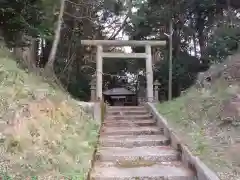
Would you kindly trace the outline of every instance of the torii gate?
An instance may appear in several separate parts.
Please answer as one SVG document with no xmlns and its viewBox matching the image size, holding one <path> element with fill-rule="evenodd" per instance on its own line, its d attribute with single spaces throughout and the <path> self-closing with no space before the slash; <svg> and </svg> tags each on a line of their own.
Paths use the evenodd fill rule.
<svg viewBox="0 0 240 180">
<path fill-rule="evenodd" d="M 161 46 L 166 45 L 166 41 L 157 41 L 155 40 L 147 41 L 125 40 L 82 40 L 80 44 L 85 45 L 97 46 L 96 61 L 96 76 L 97 74 L 96 83 L 96 92 L 97 98 L 98 100 L 102 100 L 102 80 L 103 62 L 103 58 L 141 58 L 145 59 L 146 63 L 147 86 L 147 101 L 151 103 L 154 99 L 153 86 L 153 75 L 152 62 L 152 58 L 151 47 L 154 46 Z M 125 53 L 107 52 L 103 52 L 103 45 L 108 46 L 144 46 L 145 48 L 145 53 Z"/>
</svg>

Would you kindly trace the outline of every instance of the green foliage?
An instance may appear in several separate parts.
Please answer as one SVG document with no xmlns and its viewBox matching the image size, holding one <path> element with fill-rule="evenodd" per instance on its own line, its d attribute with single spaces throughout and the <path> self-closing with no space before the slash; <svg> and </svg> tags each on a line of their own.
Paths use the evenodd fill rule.
<svg viewBox="0 0 240 180">
<path fill-rule="evenodd" d="M 179 96 L 181 91 L 190 87 L 195 81 L 196 76 L 199 71 L 200 64 L 198 59 L 185 53 L 180 53 L 178 57 L 174 57 L 173 60 L 173 95 L 175 96 Z M 164 94 L 167 94 L 168 90 L 168 85 L 169 65 L 169 61 L 166 55 L 163 61 L 162 61 L 157 64 L 156 64 L 154 76 L 161 82 L 161 87 Z"/>
<path fill-rule="evenodd" d="M 9 1 L 5 0 L 1 0 L 0 3 L 0 17 L 1 21 L 0 25 L 0 29 L 5 40 L 9 46 L 23 46 L 25 42 L 24 37 L 24 35 L 28 35 L 34 37 L 38 37 L 40 32 L 38 28 L 39 26 L 40 28 L 43 20 L 43 14 L 42 10 L 41 5 L 42 2 L 37 0 L 23 0 L 19 1 L 17 0 Z"/>
<path fill-rule="evenodd" d="M 152 39 L 157 40 L 169 40 L 164 34 L 165 33 L 169 34 L 169 24 L 170 18 L 172 18 L 173 24 L 173 90 L 174 96 L 179 95 L 181 90 L 183 90 L 191 86 L 195 81 L 197 73 L 208 69 L 211 64 L 217 62 L 222 62 L 229 55 L 234 53 L 238 50 L 239 38 L 239 18 L 234 10 L 227 10 L 226 1 L 204 0 L 194 0 L 190 1 L 182 0 L 180 1 L 148 0 L 146 1 L 137 1 L 138 5 L 137 12 L 131 17 L 131 21 L 125 29 L 131 38 L 131 39 L 138 40 Z M 160 80 L 163 92 L 166 94 L 168 90 L 168 71 L 169 67 L 168 62 L 169 60 L 167 55 L 169 50 L 167 42 L 167 47 L 160 50 L 164 54 L 164 58 L 155 64 L 155 78 Z M 136 63 L 130 66 L 135 67 L 135 73 L 140 69 L 145 67 L 143 63 Z M 231 11 L 231 17 L 227 17 L 223 12 L 227 11 Z M 143 52 L 144 50 L 140 48 L 134 48 L 134 52 Z M 234 0 L 229 2 L 234 9 L 239 7 L 232 4 L 236 2 Z M 230 22 L 227 22 L 229 18 L 233 20 L 234 19 L 233 25 L 229 26 Z M 194 49 L 194 55 L 189 55 L 193 53 Z"/>
<path fill-rule="evenodd" d="M 104 0 L 103 5 L 105 11 L 113 12 L 114 13 L 117 15 L 121 14 L 120 13 L 123 9 L 123 2 L 119 0 Z"/>
<path fill-rule="evenodd" d="M 238 18 L 235 13 L 236 22 L 234 27 L 216 27 L 224 21 L 224 17 L 223 10 L 226 11 L 226 0 L 193 0 L 189 1 L 185 0 L 176 1 L 154 0 L 141 1 L 135 0 L 132 2 L 137 11 L 130 14 L 127 23 L 123 25 L 123 29 L 130 37 L 130 39 L 141 40 L 149 39 L 158 40 L 169 40 L 164 34 L 169 32 L 169 19 L 173 18 L 173 27 L 174 31 L 173 38 L 173 85 L 177 96 L 179 91 L 188 87 L 193 83 L 197 73 L 201 70 L 203 65 L 197 62 L 200 59 L 199 54 L 207 63 L 203 66 L 209 67 L 210 63 L 218 61 L 223 61 L 227 55 L 234 53 L 238 47 L 239 37 Z M 121 16 L 126 15 L 129 7 L 123 7 L 129 2 L 126 0 L 122 1 L 118 0 L 106 0 L 98 2 L 95 7 L 89 3 L 74 1 L 67 1 L 65 9 L 64 24 L 61 33 L 61 38 L 54 67 L 57 76 L 61 81 L 66 89 L 75 97 L 87 101 L 90 96 L 90 87 L 89 85 L 92 75 L 96 69 L 95 59 L 91 58 L 85 59 L 86 55 L 92 55 L 94 50 L 86 51 L 79 41 L 82 39 L 107 39 L 105 32 L 110 33 L 103 29 L 105 23 L 113 23 L 114 31 L 121 27 L 117 24 Z M 59 11 L 59 1 L 55 0 L 51 1 L 45 0 L 29 0 L 15 1 L 0 0 L 0 28 L 1 34 L 9 46 L 19 46 L 28 42 L 26 37 L 37 38 L 46 41 L 46 45 L 42 44 L 39 67 L 44 67 L 47 61 L 52 44 L 54 30 Z M 115 79 L 108 74 L 116 75 L 129 73 L 138 74 L 145 66 L 145 61 L 125 61 L 121 59 L 116 59 L 112 61 L 104 60 L 104 88 L 108 84 L 115 85 Z M 168 45 L 160 50 L 166 57 L 155 65 L 155 78 L 160 80 L 164 88 L 164 93 L 168 91 L 167 87 L 168 81 Z M 238 8 L 237 0 L 231 0 L 230 5 L 234 8 Z M 143 52 L 144 48 L 133 48 L 133 52 Z M 195 41 L 195 50 L 194 55 L 188 55 L 193 53 L 193 41 Z M 79 8 L 79 12 L 75 10 Z M 213 34 L 212 38 L 209 34 Z"/>
<path fill-rule="evenodd" d="M 211 63 L 218 62 L 216 63 L 222 62 L 225 60 L 228 55 L 232 55 L 233 54 L 239 49 L 240 43 L 240 29 L 239 27 L 223 26 L 224 27 L 219 27 L 216 31 L 210 42 L 210 44 L 207 49 L 208 53 L 207 52 L 209 59 L 213 62 Z"/>
</svg>

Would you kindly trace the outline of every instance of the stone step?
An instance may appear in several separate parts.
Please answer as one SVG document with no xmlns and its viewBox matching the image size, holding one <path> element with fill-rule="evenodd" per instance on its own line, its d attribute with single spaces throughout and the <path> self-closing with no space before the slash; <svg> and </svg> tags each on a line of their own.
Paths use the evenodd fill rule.
<svg viewBox="0 0 240 180">
<path fill-rule="evenodd" d="M 105 118 L 104 123 L 107 122 L 139 122 L 149 120 L 157 122 L 155 120 L 151 118 L 141 119 L 125 119 L 127 118 L 123 119 L 125 118 L 117 120 L 115 119 L 106 119 Z"/>
<path fill-rule="evenodd" d="M 139 135 L 135 136 L 127 135 L 121 135 L 117 136 L 100 136 L 100 137 L 99 141 L 101 146 L 106 147 L 126 147 L 130 148 L 132 147 L 151 146 L 160 146 L 169 145 L 170 142 L 169 139 L 162 135 Z"/>
<path fill-rule="evenodd" d="M 139 120 L 150 119 L 153 117 L 149 114 L 145 114 L 147 115 L 107 115 L 105 118 L 105 120 Z"/>
<path fill-rule="evenodd" d="M 117 164 L 113 166 L 107 166 L 103 165 L 106 163 L 98 163 L 97 165 L 96 163 L 90 177 L 91 180 L 131 180 L 135 179 L 162 180 L 195 180 L 195 176 L 193 172 L 186 168 L 185 168 L 181 165 L 176 166 L 172 165 L 157 164 L 150 164 L 138 166 L 139 165 L 132 165 L 128 166 L 128 164 L 121 164 Z"/>
<path fill-rule="evenodd" d="M 147 126 L 152 126 L 156 125 L 156 121 L 155 121 L 151 119 L 147 120 L 134 120 L 136 121 L 132 120 L 118 120 L 116 121 L 112 120 L 108 120 L 104 121 L 103 126 L 116 127 L 122 126 L 131 127 Z"/>
<path fill-rule="evenodd" d="M 145 112 L 146 108 L 143 106 L 108 106 L 107 109 L 107 111 L 111 111 L 122 110 L 120 111 L 129 110 L 127 111 L 132 110 L 144 110 Z"/>
<path fill-rule="evenodd" d="M 168 180 L 197 180 L 194 174 L 190 169 L 184 168 L 183 164 L 179 162 L 180 158 L 180 153 L 170 147 L 170 140 L 163 135 L 163 128 L 156 127 L 156 122 L 143 106 L 139 107 L 132 106 L 134 107 L 107 107 L 107 112 L 102 126 L 99 140 L 99 144 L 96 155 L 96 160 L 90 175 L 90 180 L 131 180 L 135 179 Z"/>
<path fill-rule="evenodd" d="M 120 161 L 116 162 L 113 162 L 109 161 L 103 162 L 98 160 L 94 162 L 94 168 L 95 166 L 100 167 L 112 167 L 116 166 L 118 167 L 129 166 L 127 167 L 131 166 L 132 163 L 134 167 L 138 166 L 136 165 L 141 166 L 139 165 L 144 166 L 157 164 L 158 165 L 173 166 L 178 167 L 184 166 L 183 165 L 181 161 L 163 161 L 153 162 L 150 164 L 151 163 L 147 163 L 144 165 L 145 164 L 140 162 L 138 163 L 134 162 L 134 161 L 130 164 L 131 163 L 125 164 L 123 164 L 125 163 Z"/>
<path fill-rule="evenodd" d="M 153 147 L 136 147 L 132 148 L 112 147 L 103 147 L 99 148 L 96 154 L 96 159 L 100 161 L 112 161 L 117 162 L 121 161 L 122 163 L 126 163 L 130 161 L 134 161 L 135 162 L 140 160 L 141 161 L 152 162 L 173 161 L 177 161 L 179 157 L 179 153 L 175 150 L 169 146 L 157 146 Z"/>
<path fill-rule="evenodd" d="M 157 127 L 150 126 L 138 127 L 109 127 L 103 126 L 101 132 L 102 135 L 153 135 L 162 134 L 161 129 Z"/>
<path fill-rule="evenodd" d="M 118 115 L 116 116 L 121 115 L 146 115 L 150 113 L 147 111 L 139 110 L 141 111 L 137 110 L 115 110 L 117 111 L 113 110 L 115 111 L 109 111 L 105 114 L 110 115 L 116 115 L 114 116 Z"/>
</svg>

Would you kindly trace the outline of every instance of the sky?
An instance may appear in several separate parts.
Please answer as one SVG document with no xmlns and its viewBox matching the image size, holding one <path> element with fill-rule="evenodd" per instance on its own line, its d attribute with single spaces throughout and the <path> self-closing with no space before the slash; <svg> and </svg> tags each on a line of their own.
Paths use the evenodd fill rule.
<svg viewBox="0 0 240 180">
<path fill-rule="evenodd" d="M 117 36 L 116 39 L 119 40 L 129 40 L 129 36 L 126 35 L 122 29 Z M 124 51 L 124 52 L 129 53 L 133 52 L 132 51 L 131 47 L 129 46 L 125 46 L 123 47 Z M 117 30 L 115 29 L 107 28 L 108 33 L 106 34 L 110 37 L 114 30 Z M 124 14 L 124 15 L 120 17 L 120 19 L 121 25 L 124 21 L 125 17 L 126 14 Z M 137 10 L 137 8 L 133 7 L 132 9 L 132 13 L 135 13 Z M 106 21 L 105 26 L 109 26 L 111 24 L 107 22 Z"/>
</svg>

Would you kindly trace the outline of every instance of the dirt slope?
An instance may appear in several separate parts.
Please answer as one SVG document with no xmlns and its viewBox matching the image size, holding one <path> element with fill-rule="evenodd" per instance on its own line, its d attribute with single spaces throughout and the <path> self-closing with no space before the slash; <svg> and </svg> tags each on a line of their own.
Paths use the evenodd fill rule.
<svg viewBox="0 0 240 180">
<path fill-rule="evenodd" d="M 25 179 L 28 177 L 38 177 L 38 179 L 60 179 L 60 177 L 66 177 L 70 179 L 85 179 L 89 168 L 92 155 L 97 138 L 97 134 L 99 126 L 91 117 L 86 114 L 76 101 L 72 99 L 67 95 L 60 91 L 55 89 L 48 84 L 43 82 L 40 77 L 37 77 L 18 68 L 10 53 L 9 54 L 3 47 L 0 51 L 0 143 L 0 175 L 13 179 Z"/>
<path fill-rule="evenodd" d="M 170 124 L 174 127 L 176 131 L 190 148 L 197 155 L 211 168 L 216 172 L 217 172 L 222 180 L 240 180 L 240 156 L 239 152 L 240 148 L 240 82 L 238 77 L 240 77 L 240 55 L 236 55 L 229 58 L 225 63 L 213 66 L 206 72 L 200 75 L 196 85 L 186 92 L 181 97 L 169 102 L 163 103 L 158 105 L 158 108 L 161 114 L 167 118 Z"/>
</svg>

